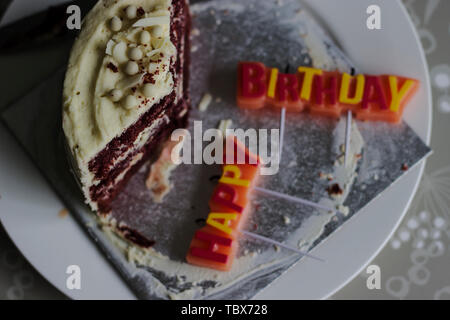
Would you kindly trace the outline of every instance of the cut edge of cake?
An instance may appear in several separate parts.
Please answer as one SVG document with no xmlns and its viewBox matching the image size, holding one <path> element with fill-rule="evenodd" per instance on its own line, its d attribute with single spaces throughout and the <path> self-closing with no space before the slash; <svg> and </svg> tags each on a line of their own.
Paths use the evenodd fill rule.
<svg viewBox="0 0 450 320">
<path fill-rule="evenodd" d="M 113 1 L 103 0 L 98 2 L 86 18 L 83 24 L 84 29 L 76 41 L 72 50 L 64 87 L 63 126 L 66 137 L 66 151 L 73 171 L 86 200 L 92 210 L 105 214 L 110 212 L 112 202 L 134 173 L 154 155 L 158 152 L 158 148 L 174 129 L 186 127 L 190 106 L 189 94 L 190 30 L 191 23 L 188 0 L 131 0 Z M 117 34 L 124 33 L 127 49 L 124 55 L 132 55 L 131 50 L 136 47 L 143 52 L 143 58 L 133 57 L 143 75 L 135 87 L 126 89 L 130 95 L 135 95 L 138 103 L 137 108 L 144 108 L 144 113 L 131 109 L 130 114 L 135 113 L 132 123 L 119 129 L 113 138 L 105 139 L 99 124 L 98 118 L 89 126 L 83 127 L 83 118 L 97 116 L 99 106 L 111 109 L 112 117 L 127 116 L 126 93 L 122 99 L 110 104 L 106 99 L 113 99 L 111 80 L 118 73 L 131 72 L 124 77 L 133 80 L 132 70 L 128 70 L 128 62 L 117 61 L 112 57 L 108 57 L 108 53 L 115 53 L 111 46 L 118 46 Z M 81 89 L 80 72 L 86 71 L 76 65 L 86 63 L 83 59 L 99 59 L 90 67 L 106 69 L 111 76 L 102 78 L 106 84 L 99 82 L 103 71 L 94 70 L 90 84 L 95 83 L 94 93 L 86 96 L 91 105 L 79 99 Z M 152 104 L 152 90 L 146 90 L 145 85 L 157 91 L 160 83 L 158 79 L 159 71 L 164 70 L 164 64 L 169 68 L 163 76 L 162 86 L 172 85 L 169 92 Z M 163 36 L 159 37 L 164 30 L 158 30 L 154 17 L 164 16 L 164 10 L 168 10 L 170 17 L 166 38 L 171 40 L 169 45 Z M 87 42 L 98 36 L 106 52 L 102 60 L 102 54 L 93 57 Z M 165 62 L 164 50 L 157 51 L 157 46 L 172 46 L 177 50 L 170 59 L 170 63 Z M 118 15 L 124 29 L 127 23 L 130 29 L 118 30 L 114 23 Z M 117 37 L 112 40 L 102 35 L 108 27 L 115 30 L 108 33 Z M 100 143 L 88 141 L 80 149 L 77 144 L 86 139 L 105 140 Z M 144 47 L 147 34 L 140 36 L 146 31 L 151 35 L 150 48 Z M 109 68 L 108 58 L 117 68 Z M 151 68 L 151 63 L 159 65 L 160 69 Z M 137 23 L 143 23 L 144 27 L 132 27 Z M 127 36 L 136 40 L 136 44 L 128 40 Z M 150 56 L 156 53 L 159 57 Z M 92 130 L 91 134 L 84 129 Z M 108 131 L 108 123 L 104 127 Z M 94 103 L 100 101 L 98 105 Z"/>
</svg>

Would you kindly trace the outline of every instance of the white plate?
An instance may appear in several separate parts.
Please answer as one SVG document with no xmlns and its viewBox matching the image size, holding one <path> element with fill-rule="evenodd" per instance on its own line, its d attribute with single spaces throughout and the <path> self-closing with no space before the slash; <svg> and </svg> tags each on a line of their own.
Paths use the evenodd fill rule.
<svg viewBox="0 0 450 320">
<path fill-rule="evenodd" d="M 28 158 L 4 128 L 0 126 L 0 181 L 0 218 L 8 233 L 20 250 L 42 275 L 69 297 L 77 299 L 133 299 L 134 295 L 79 225 L 70 217 L 62 219 L 57 216 L 63 205 Z M 326 27 L 331 30 L 339 44 L 357 66 L 364 72 L 378 74 L 390 72 L 416 78 L 421 81 L 421 89 L 406 110 L 405 119 L 424 141 L 429 143 L 431 132 L 431 92 L 425 57 L 417 34 L 406 11 L 399 1 L 385 0 L 347 0 L 338 2 L 334 0 L 304 0 Z M 313 254 L 327 259 L 327 263 L 319 263 L 311 259 L 305 259 L 256 297 L 260 299 L 320 299 L 328 297 L 341 288 L 360 272 L 380 251 L 397 227 L 405 213 L 416 190 L 424 167 L 424 162 L 413 169 L 325 241 L 313 250 Z M 375 3 L 381 7 L 382 29 L 369 31 L 366 26 L 366 7 Z M 79 265 L 82 272 L 82 290 L 69 290 L 66 286 L 66 270 L 69 265 Z M 16 0 L 5 17 L 8 22 L 30 12 L 29 1 Z M 39 10 L 49 3 L 62 2 L 66 0 L 47 0 L 42 2 L 33 1 L 33 10 Z"/>
</svg>

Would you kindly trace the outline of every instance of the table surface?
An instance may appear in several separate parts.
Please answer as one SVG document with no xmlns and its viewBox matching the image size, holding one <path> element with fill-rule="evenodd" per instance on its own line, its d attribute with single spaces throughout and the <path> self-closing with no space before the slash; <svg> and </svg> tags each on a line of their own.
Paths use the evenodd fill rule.
<svg viewBox="0 0 450 320">
<path fill-rule="evenodd" d="M 448 251 L 450 247 L 450 163 L 450 149 L 446 138 L 449 132 L 450 112 L 450 61 L 447 53 L 450 52 L 450 19 L 447 14 L 450 10 L 450 1 L 432 0 L 425 1 L 403 0 L 420 35 L 427 57 L 430 70 L 434 101 L 432 147 L 435 153 L 429 158 L 420 188 L 406 217 L 387 246 L 370 264 L 379 266 L 381 273 L 381 289 L 369 290 L 367 286 L 368 273 L 364 272 L 331 298 L 336 299 L 415 299 L 419 298 L 432 299 L 450 299 L 450 280 L 448 268 L 441 268 L 450 262 Z M 65 299 L 65 297 L 43 278 L 38 273 L 23 257 L 8 237 L 0 225 L 0 299 Z M 53 72 L 59 66 L 64 63 L 65 56 L 56 53 L 50 46 L 32 54 L 24 53 L 0 58 L 0 70 L 11 70 L 11 65 L 15 68 L 14 72 L 0 78 L 0 86 L 9 89 L 0 96 L 0 111 L 8 105 Z M 66 50 L 70 50 L 70 45 L 66 44 Z"/>
</svg>

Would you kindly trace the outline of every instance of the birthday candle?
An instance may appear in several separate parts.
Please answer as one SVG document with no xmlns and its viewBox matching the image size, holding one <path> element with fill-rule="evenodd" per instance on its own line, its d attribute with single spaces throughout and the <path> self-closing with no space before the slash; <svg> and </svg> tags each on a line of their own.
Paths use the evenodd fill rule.
<svg viewBox="0 0 450 320">
<path fill-rule="evenodd" d="M 418 89 L 419 81 L 414 79 L 390 75 L 377 76 L 360 74 L 353 77 L 346 73 L 330 72 L 308 67 L 298 67 L 298 74 L 287 74 L 281 73 L 276 69 L 271 69 L 258 62 L 240 62 L 238 69 L 238 79 L 237 102 L 240 107 L 256 109 L 267 105 L 293 112 L 302 112 L 305 108 L 316 114 L 338 118 L 349 110 L 355 114 L 357 119 L 363 120 L 384 121 L 396 123 L 400 122 L 404 109 L 406 105 Z"/>
<path fill-rule="evenodd" d="M 259 174 L 260 161 L 259 157 L 253 154 L 235 137 L 230 135 L 226 139 L 224 157 L 226 161 L 223 167 L 223 172 L 218 184 L 209 203 L 210 213 L 206 221 L 206 226 L 196 232 L 192 241 L 186 258 L 189 263 L 199 266 L 225 271 L 230 269 L 236 253 L 239 232 L 238 231 L 242 226 L 248 213 L 248 198 L 251 191 Z M 238 161 L 241 157 L 244 161 Z"/>
</svg>

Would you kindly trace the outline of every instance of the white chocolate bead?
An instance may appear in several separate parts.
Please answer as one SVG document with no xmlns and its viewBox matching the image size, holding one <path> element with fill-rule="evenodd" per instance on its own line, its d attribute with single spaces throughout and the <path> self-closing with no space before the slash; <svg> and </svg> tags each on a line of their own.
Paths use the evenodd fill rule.
<svg viewBox="0 0 450 320">
<path fill-rule="evenodd" d="M 123 106 L 127 109 L 132 109 L 136 107 L 138 103 L 138 102 L 135 96 L 131 95 L 129 95 L 124 99 L 123 104 Z"/>
<path fill-rule="evenodd" d="M 163 27 L 158 25 L 153 27 L 152 28 L 151 33 L 153 37 L 161 37 L 163 34 Z"/>
<path fill-rule="evenodd" d="M 122 98 L 123 94 L 122 90 L 118 89 L 114 89 L 110 91 L 109 95 L 112 101 L 114 102 L 118 102 Z"/>
<path fill-rule="evenodd" d="M 126 65 L 125 68 L 125 73 L 129 75 L 134 75 L 138 73 L 139 71 L 139 67 L 137 63 L 133 61 L 129 61 Z"/>
<path fill-rule="evenodd" d="M 145 30 L 140 33 L 140 43 L 143 44 L 149 44 L 151 40 L 151 36 L 149 32 Z"/>
<path fill-rule="evenodd" d="M 137 14 L 137 7 L 132 5 L 131 5 L 127 7 L 125 12 L 128 19 L 132 19 L 136 18 Z"/>
<path fill-rule="evenodd" d="M 122 22 L 120 18 L 116 16 L 115 16 L 111 19 L 110 23 L 110 27 L 112 31 L 116 32 L 121 30 L 122 28 Z"/>
<path fill-rule="evenodd" d="M 112 51 L 114 59 L 120 64 L 122 64 L 128 61 L 127 52 L 127 44 L 124 42 L 120 42 L 116 45 L 115 45 Z"/>
<path fill-rule="evenodd" d="M 129 51 L 128 55 L 131 60 L 135 60 L 136 61 L 142 59 L 143 55 L 143 53 L 141 49 L 137 48 L 131 48 Z"/>
<path fill-rule="evenodd" d="M 157 93 L 157 89 L 156 85 L 152 84 L 145 84 L 142 90 L 143 94 L 148 98 L 155 96 Z"/>
</svg>

